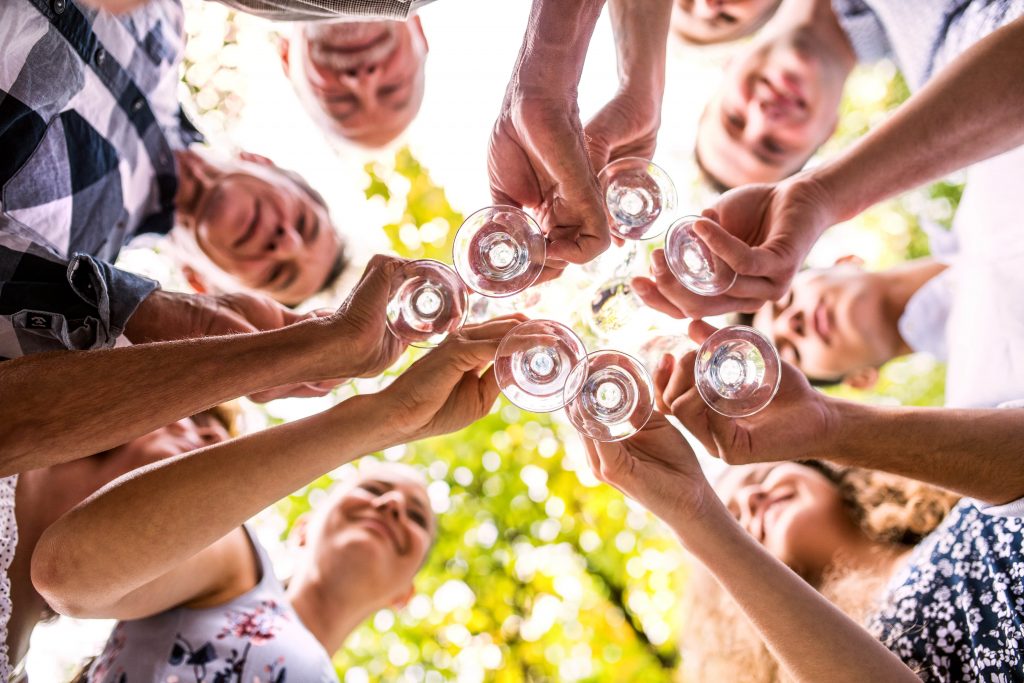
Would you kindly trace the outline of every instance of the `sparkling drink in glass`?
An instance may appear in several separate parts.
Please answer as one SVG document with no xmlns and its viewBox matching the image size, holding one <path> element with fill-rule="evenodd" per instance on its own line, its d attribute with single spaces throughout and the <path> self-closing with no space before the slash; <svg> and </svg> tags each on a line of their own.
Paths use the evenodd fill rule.
<svg viewBox="0 0 1024 683">
<path fill-rule="evenodd" d="M 599 336 L 606 337 L 624 329 L 644 305 L 633 290 L 629 278 L 621 277 L 606 281 L 598 285 L 586 310 L 586 320 L 592 331 Z"/>
<path fill-rule="evenodd" d="M 396 337 L 416 347 L 429 348 L 438 345 L 448 334 L 459 331 L 465 322 L 469 310 L 468 301 L 468 290 L 452 268 L 438 261 L 426 259 L 407 262 L 392 278 L 386 312 L 388 327 Z"/>
<path fill-rule="evenodd" d="M 736 282 L 736 272 L 710 250 L 706 244 L 694 231 L 694 227 L 700 223 L 717 224 L 709 218 L 696 216 L 686 216 L 674 222 L 669 228 L 665 241 L 665 257 L 670 270 L 679 282 L 695 293 L 707 296 L 712 296 L 724 293 Z"/>
<path fill-rule="evenodd" d="M 705 402 L 714 410 L 728 417 L 743 417 L 751 415 L 766 407 L 779 389 L 781 368 L 779 356 L 771 342 L 760 332 L 752 327 L 736 325 L 723 328 L 714 333 L 703 343 L 698 351 L 695 363 L 695 378 L 698 391 Z"/>
<path fill-rule="evenodd" d="M 624 239 L 637 240 L 650 239 L 662 233 L 677 202 L 677 193 L 672 180 L 664 170 L 646 159 L 635 157 L 626 157 L 611 162 L 602 169 L 598 177 L 604 196 L 611 232 Z"/>
<path fill-rule="evenodd" d="M 453 251 L 455 269 L 466 285 L 478 293 L 492 297 L 505 297 L 524 290 L 535 282 L 543 270 L 546 253 L 546 239 L 541 229 L 534 219 L 520 209 L 509 206 L 492 206 L 475 212 L 465 220 L 455 236 Z"/>
<path fill-rule="evenodd" d="M 565 387 L 566 412 L 570 421 L 579 432 L 592 439 L 607 442 L 625 439 L 642 429 L 653 413 L 654 393 L 651 378 L 639 360 L 618 351 L 603 350 L 589 354 L 585 360 L 572 369 Z"/>
<path fill-rule="evenodd" d="M 567 327 L 557 322 L 545 320 L 531 320 L 516 326 L 501 341 L 496 353 L 494 365 L 497 382 L 504 395 L 517 406 L 525 410 L 538 413 L 554 411 L 564 406 L 564 388 L 570 372 L 582 360 L 585 364 L 586 351 L 583 343 L 575 333 Z"/>
</svg>

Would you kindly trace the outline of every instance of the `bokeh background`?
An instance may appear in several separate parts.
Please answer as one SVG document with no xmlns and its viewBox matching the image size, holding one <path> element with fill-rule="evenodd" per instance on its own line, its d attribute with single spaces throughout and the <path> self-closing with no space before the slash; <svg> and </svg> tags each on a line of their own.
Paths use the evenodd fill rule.
<svg viewBox="0 0 1024 683">
<path fill-rule="evenodd" d="M 579 444 L 561 414 L 530 415 L 501 400 L 489 416 L 461 432 L 366 456 L 412 463 L 426 472 L 432 506 L 440 518 L 440 537 L 417 581 L 417 594 L 404 610 L 381 610 L 351 637 L 335 659 L 340 678 L 347 683 L 366 681 L 678 681 L 679 597 L 686 591 L 687 561 L 671 534 L 646 511 L 590 476 Z M 326 141 L 304 114 L 285 79 L 277 54 L 277 38 L 292 29 L 235 13 L 214 2 L 187 0 L 189 41 L 180 92 L 190 114 L 213 145 L 261 153 L 304 174 L 329 202 L 334 219 L 360 259 L 379 251 L 450 261 L 450 243 L 464 215 L 489 204 L 485 146 L 525 27 L 529 3 L 440 0 L 421 12 L 428 41 L 427 92 L 419 118 L 397 144 L 376 154 Z M 947 230 L 962 188 L 955 177 L 885 203 L 828 232 L 809 258 L 812 265 L 828 265 L 847 253 L 861 257 L 868 268 L 880 269 L 929 253 L 923 225 Z M 559 296 L 521 296 L 510 303 L 536 316 L 553 315 L 570 322 L 592 350 L 609 346 L 644 356 L 651 340 L 684 351 L 683 326 L 647 311 L 634 314 L 628 326 L 606 320 L 595 328 L 589 302 L 607 278 L 644 270 L 646 248 L 631 255 L 619 250 L 546 286 Z M 682 200 L 681 213 L 696 213 L 714 198 L 700 185 L 691 154 L 699 113 L 734 46 L 694 49 L 670 37 L 667 92 L 656 160 L 674 177 Z M 841 151 L 907 97 L 907 89 L 891 63 L 860 68 L 848 83 L 839 129 L 821 156 Z M 63 619 L 37 628 L 27 666 L 33 681 L 63 681 L 101 646 L 111 623 Z M 873 391 L 832 390 L 859 400 L 893 404 L 937 405 L 943 399 L 942 365 L 917 354 L 889 363 Z M 267 510 L 254 521 L 282 577 L 290 572 L 286 535 L 294 521 L 325 497 L 328 486 L 355 466 L 347 464 Z M 260 406 L 243 402 L 245 430 L 255 430 L 317 412 L 357 392 L 375 391 L 416 357 L 412 350 L 385 377 L 349 384 L 324 399 L 287 399 Z M 614 44 L 605 14 L 592 42 L 579 95 L 584 121 L 609 99 L 617 85 Z M 124 254 L 121 265 L 160 278 L 167 287 L 181 287 L 169 245 L 144 240 Z M 362 269 L 357 266 L 335 293 L 310 305 L 335 304 Z"/>
</svg>

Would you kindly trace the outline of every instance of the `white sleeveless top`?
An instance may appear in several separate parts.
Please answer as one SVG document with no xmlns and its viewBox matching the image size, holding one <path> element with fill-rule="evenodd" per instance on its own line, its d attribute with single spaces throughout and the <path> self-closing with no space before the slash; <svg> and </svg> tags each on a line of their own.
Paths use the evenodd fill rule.
<svg viewBox="0 0 1024 683">
<path fill-rule="evenodd" d="M 14 556 L 18 539 L 17 523 L 15 516 L 15 493 L 18 476 L 13 475 L 8 477 L 0 478 L 0 681 L 7 681 L 11 674 L 7 641 L 7 628 L 11 613 L 11 588 L 8 571 Z"/>
<path fill-rule="evenodd" d="M 147 618 L 118 622 L 103 650 L 90 667 L 87 679 L 90 683 L 162 683 L 175 681 L 205 683 L 337 683 L 338 679 L 330 657 L 318 640 L 307 630 L 287 600 L 283 587 L 274 575 L 266 552 L 249 529 L 243 526 L 256 553 L 261 577 L 259 583 L 249 591 L 225 604 L 203 609 L 175 608 Z"/>
</svg>

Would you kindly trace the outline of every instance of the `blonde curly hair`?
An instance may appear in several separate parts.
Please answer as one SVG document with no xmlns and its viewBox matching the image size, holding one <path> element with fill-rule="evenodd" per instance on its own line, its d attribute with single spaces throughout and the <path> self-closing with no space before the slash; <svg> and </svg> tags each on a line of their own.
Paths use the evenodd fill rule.
<svg viewBox="0 0 1024 683">
<path fill-rule="evenodd" d="M 683 600 L 684 621 L 680 645 L 683 681 L 726 681 L 738 683 L 780 683 L 789 680 L 756 631 L 735 603 L 704 568 L 694 563 Z M 817 461 L 799 463 L 822 473 L 837 486 L 849 513 L 869 538 L 886 544 L 893 554 L 905 551 L 937 527 L 959 498 L 956 494 L 921 482 L 882 472 L 837 466 Z M 864 624 L 874 610 L 888 580 L 884 573 L 833 566 L 815 588 L 856 622 Z"/>
</svg>

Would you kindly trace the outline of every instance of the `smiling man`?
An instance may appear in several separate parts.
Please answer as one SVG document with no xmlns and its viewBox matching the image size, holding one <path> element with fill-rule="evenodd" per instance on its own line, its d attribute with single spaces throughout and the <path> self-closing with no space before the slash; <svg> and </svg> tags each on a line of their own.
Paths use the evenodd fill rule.
<svg viewBox="0 0 1024 683">
<path fill-rule="evenodd" d="M 306 110 L 322 129 L 330 134 L 367 147 L 380 147 L 392 141 L 406 129 L 419 111 L 425 89 L 425 67 L 428 45 L 418 15 L 406 21 L 338 22 L 312 22 L 294 24 L 289 37 L 281 41 L 281 57 L 285 70 Z"/>
</svg>

